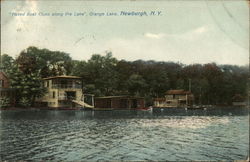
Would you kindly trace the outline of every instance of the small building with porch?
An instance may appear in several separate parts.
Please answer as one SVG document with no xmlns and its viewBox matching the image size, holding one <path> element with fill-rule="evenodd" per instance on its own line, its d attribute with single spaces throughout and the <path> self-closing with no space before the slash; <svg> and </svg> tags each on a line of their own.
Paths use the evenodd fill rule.
<svg viewBox="0 0 250 162">
<path fill-rule="evenodd" d="M 103 97 L 96 97 L 95 100 L 95 106 L 94 104 L 95 109 L 140 109 L 145 107 L 145 102 L 143 97 L 139 97 L 125 96 L 107 96 Z"/>
<path fill-rule="evenodd" d="M 194 98 L 193 94 L 189 91 L 187 91 L 180 89 L 182 90 L 168 90 L 166 93 L 164 98 L 155 98 L 154 101 L 154 107 L 187 107 L 192 105 L 193 103 Z"/>
<path fill-rule="evenodd" d="M 39 105 L 43 107 L 64 108 L 80 107 L 82 106 L 72 101 L 82 101 L 83 96 L 82 87 L 82 81 L 81 77 L 73 76 L 69 76 L 63 75 L 61 76 L 57 76 L 45 78 L 43 79 L 44 83 L 43 85 L 47 90 L 44 96 L 36 100 Z"/>
<path fill-rule="evenodd" d="M 232 105 L 235 106 L 246 106 L 247 105 L 246 98 L 244 97 L 240 94 L 235 94 L 232 98 Z"/>
</svg>

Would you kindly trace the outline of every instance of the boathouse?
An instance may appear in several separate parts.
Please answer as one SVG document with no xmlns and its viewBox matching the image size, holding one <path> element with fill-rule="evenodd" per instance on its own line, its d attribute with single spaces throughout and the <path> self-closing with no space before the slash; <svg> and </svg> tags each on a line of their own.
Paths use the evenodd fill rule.
<svg viewBox="0 0 250 162">
<path fill-rule="evenodd" d="M 184 107 L 191 106 L 193 103 L 194 98 L 193 94 L 189 91 L 187 91 L 180 89 L 182 90 L 168 90 L 166 93 L 164 98 L 155 98 L 154 101 L 154 107 Z"/>
<path fill-rule="evenodd" d="M 41 98 L 37 99 L 37 102 L 41 104 L 40 105 L 44 106 L 57 108 L 61 107 L 70 108 L 75 107 L 79 107 L 82 105 L 75 103 L 82 101 L 83 94 L 82 91 L 82 82 L 81 77 L 73 76 L 67 76 L 63 75 L 61 76 L 57 76 L 45 78 L 43 79 L 44 85 L 44 86 L 47 90 L 45 95 Z"/>
<path fill-rule="evenodd" d="M 145 102 L 143 97 L 139 97 L 125 96 L 107 96 L 103 97 L 96 97 L 95 100 L 95 108 L 102 109 L 137 109 L 144 108 L 145 106 Z"/>
<path fill-rule="evenodd" d="M 235 94 L 232 98 L 232 105 L 235 106 L 246 106 L 247 105 L 246 100 L 241 94 Z"/>
</svg>

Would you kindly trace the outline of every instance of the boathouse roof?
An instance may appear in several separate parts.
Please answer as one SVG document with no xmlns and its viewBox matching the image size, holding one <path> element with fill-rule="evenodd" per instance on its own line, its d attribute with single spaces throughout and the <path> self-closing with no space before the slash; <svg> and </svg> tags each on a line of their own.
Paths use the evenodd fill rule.
<svg viewBox="0 0 250 162">
<path fill-rule="evenodd" d="M 166 98 L 154 98 L 154 101 L 166 101 Z"/>
<path fill-rule="evenodd" d="M 165 93 L 168 95 L 175 95 L 173 94 L 177 95 L 181 95 L 192 94 L 190 91 L 186 91 L 182 89 L 178 90 L 169 90 Z"/>
<path fill-rule="evenodd" d="M 61 75 L 59 76 L 55 76 L 51 77 L 43 78 L 44 80 L 57 79 L 81 79 L 81 77 L 75 76 Z"/>
<path fill-rule="evenodd" d="M 245 98 L 240 94 L 236 94 L 232 97 L 232 101 L 235 102 L 241 102 L 245 101 Z"/>
<path fill-rule="evenodd" d="M 142 99 L 143 97 L 127 96 L 104 96 L 102 97 L 96 97 L 94 98 L 101 99 L 106 99 L 119 98 L 124 98 L 137 99 Z"/>
</svg>

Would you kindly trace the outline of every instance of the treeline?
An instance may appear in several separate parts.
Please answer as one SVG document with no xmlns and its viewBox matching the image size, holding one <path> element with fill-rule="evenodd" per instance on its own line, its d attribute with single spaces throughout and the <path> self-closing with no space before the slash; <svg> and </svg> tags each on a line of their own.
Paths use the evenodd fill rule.
<svg viewBox="0 0 250 162">
<path fill-rule="evenodd" d="M 7 55 L 2 55 L 3 68 L 11 79 L 11 84 L 17 91 L 19 103 L 31 105 L 36 97 L 43 95 L 45 90 L 40 86 L 42 83 L 41 79 L 46 77 L 58 75 L 75 75 L 83 78 L 83 87 L 84 93 L 91 93 L 97 96 L 116 95 L 129 95 L 142 96 L 146 98 L 147 104 L 152 104 L 152 99 L 156 97 L 164 97 L 165 92 L 170 89 L 189 89 L 189 83 L 191 83 L 191 89 L 195 97 L 195 103 L 210 104 L 231 104 L 232 100 L 235 95 L 247 97 L 248 68 L 234 65 L 218 65 L 214 63 L 185 65 L 180 63 L 168 62 L 146 61 L 140 60 L 134 61 L 118 60 L 112 56 L 112 52 L 106 52 L 105 57 L 98 54 L 93 54 L 91 58 L 87 61 L 72 60 L 69 54 L 57 51 L 51 51 L 47 49 L 39 49 L 35 47 L 30 47 L 20 53 L 18 57 L 14 58 Z"/>
</svg>

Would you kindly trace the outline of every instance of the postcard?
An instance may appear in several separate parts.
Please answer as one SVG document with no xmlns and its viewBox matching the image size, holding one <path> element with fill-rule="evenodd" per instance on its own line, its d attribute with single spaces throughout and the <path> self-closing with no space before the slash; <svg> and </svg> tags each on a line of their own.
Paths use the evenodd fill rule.
<svg viewBox="0 0 250 162">
<path fill-rule="evenodd" d="M 83 0 L 55 0 L 51 1 L 33 0 L 1 0 L 0 97 L 0 161 L 24 160 L 41 161 L 45 160 L 60 161 L 96 161 L 100 160 L 111 161 L 190 161 L 249 160 L 249 24 L 249 0 L 212 0 L 168 0 L 164 1 L 136 0 L 132 1 L 98 0 L 93 1 Z"/>
</svg>

